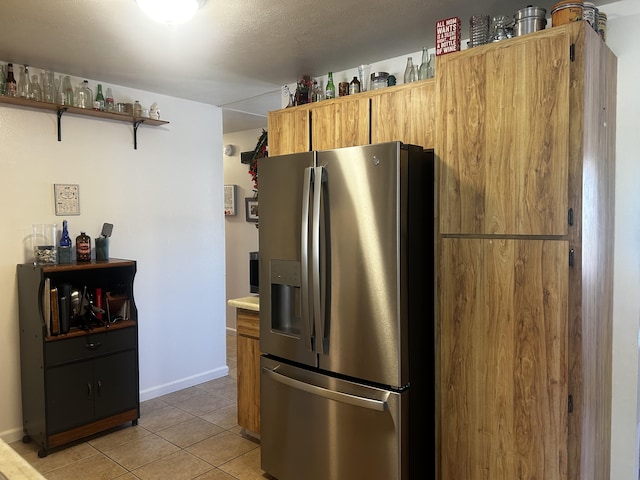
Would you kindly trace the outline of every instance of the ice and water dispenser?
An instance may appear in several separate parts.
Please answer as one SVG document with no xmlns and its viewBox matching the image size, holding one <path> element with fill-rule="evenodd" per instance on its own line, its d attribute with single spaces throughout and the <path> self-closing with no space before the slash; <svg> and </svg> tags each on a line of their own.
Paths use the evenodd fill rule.
<svg viewBox="0 0 640 480">
<path fill-rule="evenodd" d="M 272 330 L 287 334 L 299 336 L 301 333 L 301 313 L 300 262 L 287 260 L 274 260 L 271 260 L 270 290 L 271 294 L 271 326 Z"/>
</svg>

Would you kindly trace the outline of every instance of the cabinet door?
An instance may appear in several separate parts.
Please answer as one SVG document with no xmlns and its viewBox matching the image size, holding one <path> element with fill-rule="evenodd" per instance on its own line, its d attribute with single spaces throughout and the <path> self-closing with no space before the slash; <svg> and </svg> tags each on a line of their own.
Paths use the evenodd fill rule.
<svg viewBox="0 0 640 480">
<path fill-rule="evenodd" d="M 301 106 L 288 109 L 273 111 L 268 113 L 268 133 L 269 155 L 273 156 L 294 153 L 306 152 L 311 150 L 309 106 Z"/>
<path fill-rule="evenodd" d="M 441 241 L 438 289 L 439 316 L 438 365 L 438 417 L 440 478 L 473 480 L 554 479 L 567 478 L 568 392 L 568 242 L 552 240 L 526 240 L 446 238 Z"/>
<path fill-rule="evenodd" d="M 436 155 L 440 160 L 440 228 L 442 233 L 505 234 L 530 235 L 564 235 L 567 231 L 568 197 L 569 91 L 570 39 L 565 29 L 549 29 L 538 33 L 439 57 L 436 79 L 438 121 L 437 125 Z"/>
<path fill-rule="evenodd" d="M 428 80 L 423 82 L 409 84 L 389 89 L 383 89 L 381 94 L 372 95 L 371 102 L 371 144 L 398 141 L 421 146 L 426 149 L 434 148 L 435 140 L 435 80 Z"/>
<path fill-rule="evenodd" d="M 138 375 L 137 354 L 136 350 L 129 350 L 95 360 L 94 367 L 95 411 L 96 420 L 102 418 L 136 408 L 138 404 Z"/>
<path fill-rule="evenodd" d="M 237 310 L 237 381 L 238 393 L 237 398 L 238 424 L 243 427 L 255 433 L 260 433 L 260 356 L 259 333 L 259 317 L 257 313 L 250 312 L 243 310 Z"/>
<path fill-rule="evenodd" d="M 365 96 L 355 96 L 352 98 L 348 97 L 316 103 L 311 110 L 312 120 L 312 150 L 323 150 L 370 144 L 369 115 L 369 98 Z"/>
<path fill-rule="evenodd" d="M 46 408 L 47 430 L 48 435 L 64 431 L 88 423 L 94 419 L 94 392 L 92 378 L 92 361 L 85 361 L 78 363 L 47 369 L 45 374 L 46 392 Z"/>
</svg>

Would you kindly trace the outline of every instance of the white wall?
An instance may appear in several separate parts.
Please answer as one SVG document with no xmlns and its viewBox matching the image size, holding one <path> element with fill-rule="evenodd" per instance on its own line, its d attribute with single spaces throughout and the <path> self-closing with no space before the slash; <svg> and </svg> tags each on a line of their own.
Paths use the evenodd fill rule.
<svg viewBox="0 0 640 480">
<path fill-rule="evenodd" d="M 141 401 L 227 374 L 225 346 L 224 222 L 222 208 L 222 118 L 220 108 L 111 85 L 117 101 L 140 99 L 144 106 L 158 101 L 162 117 L 171 123 L 161 127 L 140 126 L 138 130 L 138 150 L 133 149 L 133 128 L 131 124 L 65 114 L 62 118 L 62 142 L 57 141 L 55 113 L 0 105 L 0 311 L 0 392 L 0 437 L 10 442 L 22 436 L 18 311 L 16 264 L 29 261 L 22 246 L 34 223 L 61 223 L 66 217 L 73 240 L 83 229 L 95 240 L 104 222 L 114 223 L 110 246 L 110 256 L 137 260 L 138 266 L 134 289 L 139 318 Z M 53 183 L 79 184 L 81 215 L 68 217 L 54 216 Z M 89 80 L 95 92 L 95 81 Z"/>
<path fill-rule="evenodd" d="M 246 222 L 244 198 L 254 196 L 252 179 L 248 172 L 249 165 L 241 163 L 240 156 L 241 152 L 253 151 L 262 132 L 261 128 L 223 135 L 224 145 L 230 144 L 236 148 L 233 156 L 224 156 L 224 182 L 229 185 L 233 184 L 237 185 L 237 215 L 225 217 L 226 261 L 226 284 L 227 300 L 252 295 L 249 291 L 249 252 L 258 250 L 258 230 L 253 222 Z M 236 326 L 236 311 L 235 307 L 226 306 L 226 322 L 227 328 L 235 330 Z"/>
<path fill-rule="evenodd" d="M 613 356 L 611 480 L 638 478 L 638 426 L 638 374 L 638 342 L 640 307 L 640 214 L 640 191 L 637 186 L 640 175 L 640 138 L 638 126 L 640 122 L 640 95 L 637 90 L 640 77 L 640 51 L 637 40 L 637 32 L 640 19 L 640 3 L 636 0 L 625 0 L 601 7 L 608 14 L 607 43 L 618 58 L 616 167 L 614 285 Z"/>
</svg>

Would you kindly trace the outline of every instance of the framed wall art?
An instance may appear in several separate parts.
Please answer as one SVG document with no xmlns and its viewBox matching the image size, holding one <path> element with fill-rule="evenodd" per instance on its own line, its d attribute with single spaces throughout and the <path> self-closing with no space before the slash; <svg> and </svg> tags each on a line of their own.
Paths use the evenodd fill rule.
<svg viewBox="0 0 640 480">
<path fill-rule="evenodd" d="M 237 214 L 237 185 L 224 185 L 224 216 L 233 216 Z"/>
<path fill-rule="evenodd" d="M 258 223 L 258 198 L 254 197 L 245 197 L 246 217 L 246 221 L 251 222 Z"/>
<path fill-rule="evenodd" d="M 79 194 L 79 184 L 54 184 L 55 215 L 57 216 L 80 215 Z"/>
</svg>

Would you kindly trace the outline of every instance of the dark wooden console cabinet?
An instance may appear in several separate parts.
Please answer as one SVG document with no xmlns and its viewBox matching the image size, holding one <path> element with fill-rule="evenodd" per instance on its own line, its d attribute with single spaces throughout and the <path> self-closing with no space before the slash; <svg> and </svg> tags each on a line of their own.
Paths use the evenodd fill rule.
<svg viewBox="0 0 640 480">
<path fill-rule="evenodd" d="M 44 458 L 50 449 L 81 439 L 127 422 L 136 425 L 140 415 L 139 402 L 138 345 L 137 311 L 133 294 L 133 283 L 136 272 L 136 262 L 131 260 L 111 259 L 106 261 L 57 265 L 19 264 L 18 270 L 22 397 L 24 442 L 35 441 L 40 447 L 38 455 Z M 105 312 L 101 321 L 85 323 L 71 320 L 68 333 L 53 335 L 47 327 L 46 290 L 57 288 L 64 284 L 70 284 L 74 290 L 92 292 L 99 288 L 103 293 L 110 292 L 122 301 L 118 312 L 111 312 L 111 323 Z"/>
</svg>

